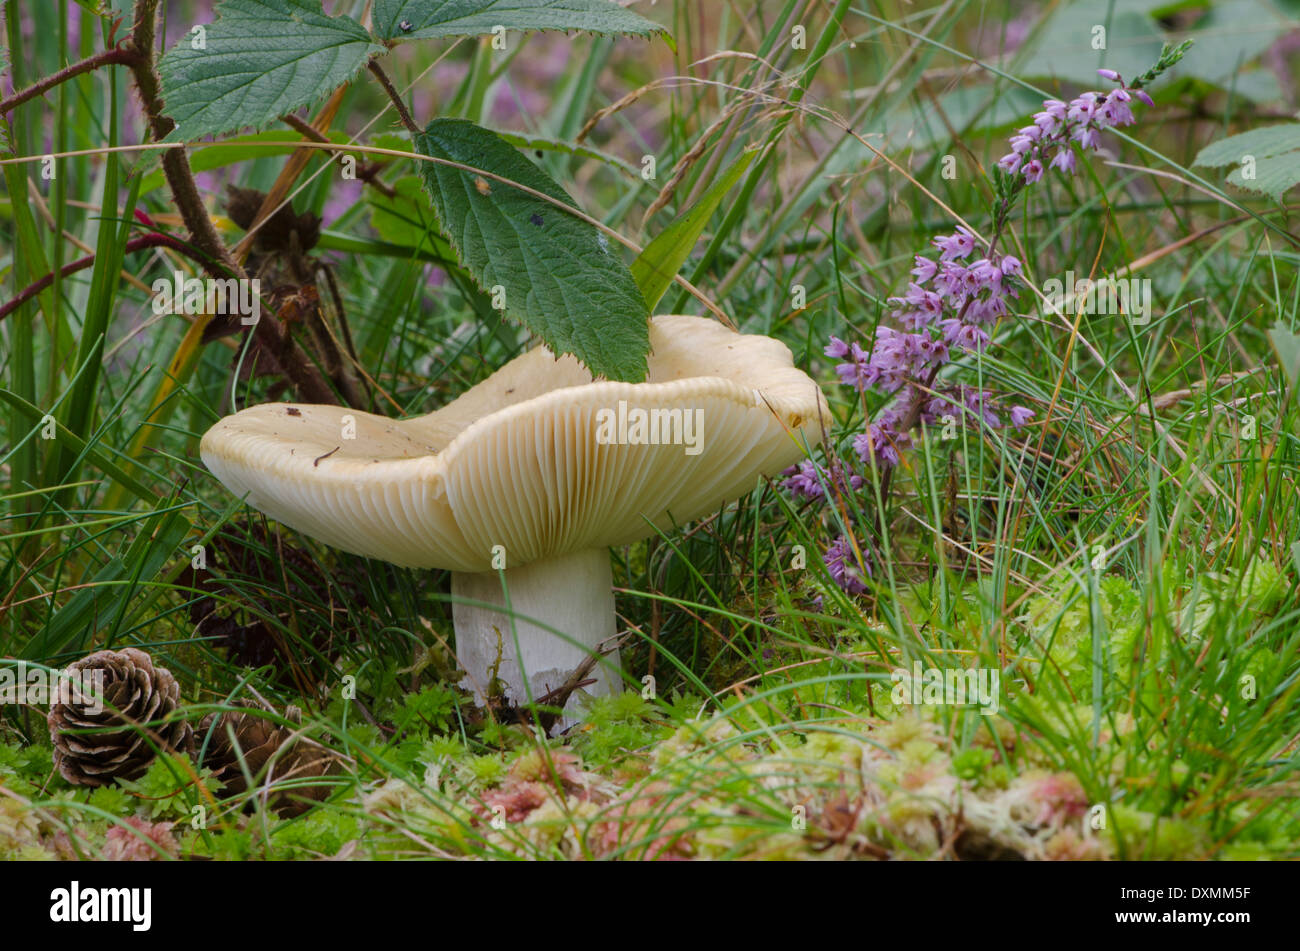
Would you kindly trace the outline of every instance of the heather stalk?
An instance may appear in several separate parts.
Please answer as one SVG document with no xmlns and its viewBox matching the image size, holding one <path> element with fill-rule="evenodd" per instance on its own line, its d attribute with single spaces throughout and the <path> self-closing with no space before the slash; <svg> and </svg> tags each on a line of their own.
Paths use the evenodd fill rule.
<svg viewBox="0 0 1300 951">
<path fill-rule="evenodd" d="M 940 372 L 962 355 L 986 353 L 995 324 L 1013 314 L 1013 302 L 1020 297 L 1022 263 L 1014 255 L 996 253 L 999 242 L 1020 198 L 1052 170 L 1068 176 L 1076 171 L 1080 154 L 1098 149 L 1104 130 L 1132 125 L 1134 101 L 1154 105 L 1144 88 L 1181 59 L 1191 43 L 1165 48 L 1154 66 L 1128 85 L 1114 70 L 1100 69 L 1099 76 L 1118 85 L 1107 93 L 1088 91 L 1068 103 L 1054 98 L 1010 139 L 1010 149 L 993 171 L 994 197 L 991 235 L 986 242 L 965 226 L 932 240 L 933 252 L 916 255 L 906 293 L 890 299 L 892 324 L 879 324 L 870 348 L 832 336 L 825 355 L 843 361 L 834 368 L 841 384 L 893 397 L 851 442 L 862 470 L 879 473 L 879 499 L 887 505 L 893 471 L 915 443 L 917 427 L 960 424 L 977 430 L 1020 429 L 1034 419 L 1034 410 L 1022 405 L 1007 405 L 989 391 L 960 382 L 940 381 Z M 786 471 L 785 487 L 798 497 L 824 501 L 831 495 L 860 490 L 867 482 L 850 463 L 831 455 L 824 469 L 809 459 Z M 840 535 L 823 556 L 831 576 L 847 593 L 864 592 L 863 578 L 871 573 L 870 558 L 859 554 L 863 548 Z M 887 518 L 880 512 L 881 532 Z"/>
</svg>

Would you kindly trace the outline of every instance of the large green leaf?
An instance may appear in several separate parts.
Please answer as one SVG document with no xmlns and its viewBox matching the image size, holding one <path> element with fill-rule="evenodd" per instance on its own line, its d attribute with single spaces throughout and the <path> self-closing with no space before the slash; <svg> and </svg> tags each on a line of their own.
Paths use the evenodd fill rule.
<svg viewBox="0 0 1300 951">
<path fill-rule="evenodd" d="M 1175 75 L 1195 77 L 1256 101 L 1280 100 L 1281 92 L 1275 77 L 1267 70 L 1246 68 L 1247 64 L 1255 60 L 1294 26 L 1294 21 L 1284 15 L 1268 0 L 1217 0 L 1208 6 L 1187 36 L 1197 41 L 1176 67 Z"/>
<path fill-rule="evenodd" d="M 1193 162 L 1198 166 L 1217 167 L 1236 165 L 1226 180 L 1234 186 L 1270 196 L 1279 201 L 1284 192 L 1300 183 L 1300 123 L 1283 123 L 1252 130 L 1220 140 L 1202 149 Z"/>
<path fill-rule="evenodd" d="M 607 0 L 375 0 L 373 20 L 376 34 L 386 40 L 424 38 L 457 35 L 479 35 L 491 33 L 497 27 L 513 30 L 577 30 L 599 34 L 648 36 L 667 33 L 664 28 Z"/>
<path fill-rule="evenodd" d="M 1159 57 L 1164 39 L 1154 21 L 1144 8 L 1151 5 L 1142 3 L 1115 3 L 1111 0 L 1071 0 L 1056 6 L 1034 42 L 1029 57 L 1012 70 L 1022 78 L 1039 77 L 1077 82 L 1090 89 L 1105 85 L 1095 72 L 1102 67 L 1118 70 L 1126 79 L 1132 79 L 1147 69 Z M 1105 49 L 1096 49 L 1094 43 L 1100 45 L 1103 35 L 1098 27 L 1104 30 Z"/>
<path fill-rule="evenodd" d="M 204 49 L 193 49 L 195 35 L 188 35 L 159 62 L 166 111 L 178 124 L 170 139 L 186 140 L 248 126 L 260 127 L 293 110 L 317 101 L 354 77 L 371 57 L 385 51 L 358 22 L 346 16 L 332 17 L 324 15 L 320 0 L 223 0 L 218 21 L 205 28 Z"/>
<path fill-rule="evenodd" d="M 702 232 L 723 198 L 753 161 L 758 151 L 744 153 L 705 193 L 695 205 L 676 219 L 647 245 L 632 265 L 632 274 L 650 309 L 656 306 L 689 256 Z"/>
<path fill-rule="evenodd" d="M 644 380 L 649 342 L 646 304 L 630 272 L 597 228 L 556 206 L 577 207 L 569 196 L 552 180 L 497 135 L 465 119 L 437 119 L 414 141 L 419 154 L 472 167 L 473 172 L 434 162 L 420 162 L 422 175 L 442 229 L 464 265 L 485 291 L 499 285 L 505 289 L 504 311 L 540 335 L 554 353 L 572 353 L 596 374 L 619 380 Z M 513 186 L 517 184 L 556 200 L 551 202 Z"/>
</svg>

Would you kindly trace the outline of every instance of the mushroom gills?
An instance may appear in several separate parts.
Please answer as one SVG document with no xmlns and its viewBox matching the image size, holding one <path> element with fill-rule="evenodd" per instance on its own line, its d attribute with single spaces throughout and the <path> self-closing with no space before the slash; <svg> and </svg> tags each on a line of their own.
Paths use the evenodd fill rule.
<svg viewBox="0 0 1300 951">
<path fill-rule="evenodd" d="M 461 684 L 485 704 L 492 678 L 513 706 L 536 702 L 564 685 L 579 666 L 616 634 L 612 574 L 608 549 L 590 549 L 543 559 L 499 572 L 453 572 L 451 585 L 457 659 L 466 676 Z M 586 697 L 608 696 L 621 688 L 618 650 L 602 655 L 584 679 L 596 681 L 574 691 L 567 700 L 557 731 L 579 720 Z"/>
</svg>

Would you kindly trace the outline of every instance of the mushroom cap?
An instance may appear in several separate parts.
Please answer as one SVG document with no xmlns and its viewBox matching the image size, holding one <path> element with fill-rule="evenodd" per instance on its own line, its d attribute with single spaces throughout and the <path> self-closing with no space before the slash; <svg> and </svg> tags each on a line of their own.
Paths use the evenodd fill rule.
<svg viewBox="0 0 1300 951">
<path fill-rule="evenodd" d="M 801 458 L 819 441 L 830 414 L 818 384 L 794 366 L 787 346 L 767 336 L 738 334 L 709 319 L 672 315 L 652 318 L 648 378 L 642 383 L 598 381 L 572 356 L 557 359 L 542 346 L 526 352 L 445 407 L 425 416 L 400 421 L 339 406 L 274 403 L 250 407 L 219 421 L 201 439 L 203 463 L 227 488 L 270 517 L 334 547 L 404 566 L 474 572 L 491 570 L 495 546 L 503 546 L 508 568 L 572 551 L 627 544 L 702 515 L 752 490 L 758 477 L 774 474 Z M 686 419 L 701 423 L 698 453 L 687 454 L 688 445 L 610 443 L 621 400 L 631 420 L 633 410 L 644 410 L 661 439 L 688 438 Z M 628 427 L 629 443 L 641 434 Z"/>
</svg>

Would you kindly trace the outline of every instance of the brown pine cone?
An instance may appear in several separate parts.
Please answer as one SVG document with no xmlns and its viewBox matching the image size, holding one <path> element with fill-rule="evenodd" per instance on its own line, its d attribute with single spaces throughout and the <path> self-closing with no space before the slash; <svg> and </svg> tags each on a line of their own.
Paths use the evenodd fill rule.
<svg viewBox="0 0 1300 951">
<path fill-rule="evenodd" d="M 245 709 L 209 715 L 203 719 L 199 732 L 200 743 L 207 743 L 201 766 L 212 770 L 213 776 L 220 781 L 226 796 L 241 795 L 249 790 L 248 775 L 260 786 L 269 780 L 277 790 L 269 798 L 269 807 L 283 816 L 294 817 L 327 798 L 333 787 L 328 783 L 299 785 L 304 779 L 328 776 L 337 770 L 338 760 L 332 750 L 296 734 L 292 728 L 274 722 L 262 711 L 251 706 Z M 285 718 L 296 724 L 301 721 L 301 711 L 291 706 L 286 709 Z"/>
<path fill-rule="evenodd" d="M 184 719 L 167 719 L 180 705 L 180 687 L 168 669 L 154 666 L 149 654 L 134 648 L 125 648 L 119 651 L 98 651 L 69 666 L 68 672 L 103 670 L 103 697 L 74 697 L 68 702 L 54 702 L 48 715 L 55 764 L 63 778 L 74 785 L 103 786 L 117 778 L 136 779 L 146 771 L 160 748 L 173 752 L 192 752 L 192 726 Z"/>
</svg>

